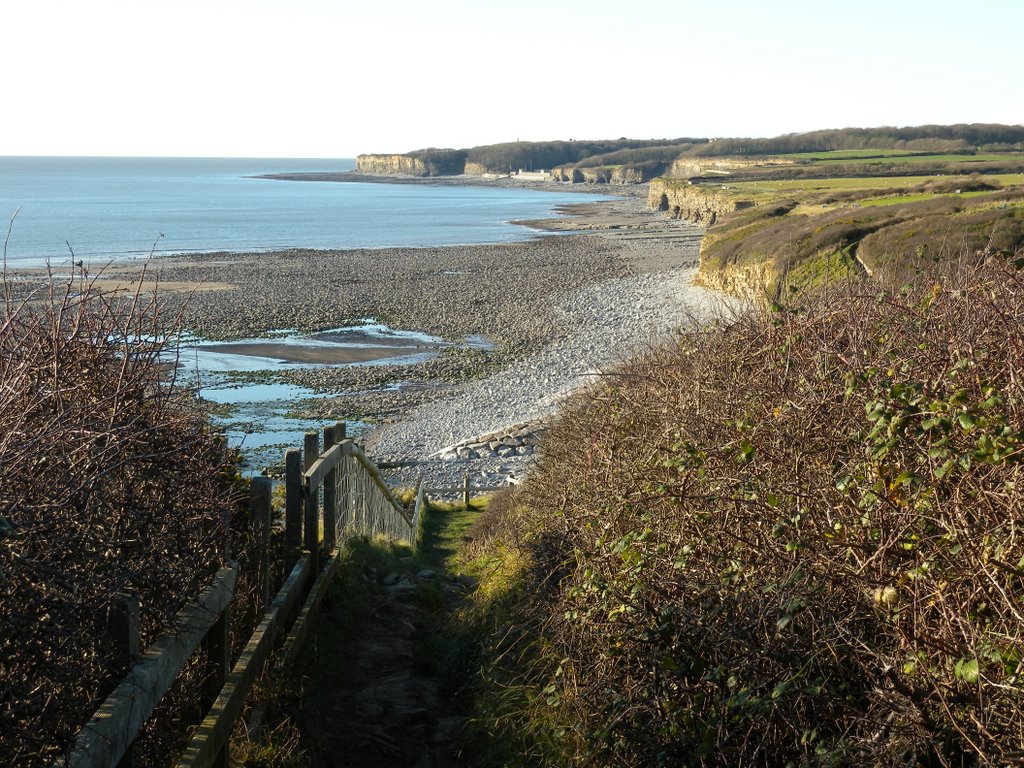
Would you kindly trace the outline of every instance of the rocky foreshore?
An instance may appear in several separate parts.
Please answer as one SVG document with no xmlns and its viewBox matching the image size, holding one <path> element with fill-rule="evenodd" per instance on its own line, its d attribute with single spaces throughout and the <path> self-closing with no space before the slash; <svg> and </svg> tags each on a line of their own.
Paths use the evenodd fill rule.
<svg viewBox="0 0 1024 768">
<path fill-rule="evenodd" d="M 404 419 L 378 428 L 367 436 L 368 449 L 382 460 L 404 465 L 393 471 L 399 483 L 412 484 L 419 475 L 427 476 L 431 484 L 446 487 L 456 484 L 466 472 L 480 486 L 502 485 L 511 477 L 521 477 L 535 456 L 532 444 L 527 451 L 508 438 L 517 433 L 519 437 L 542 432 L 542 428 L 523 429 L 523 421 L 536 424 L 555 413 L 561 400 L 589 383 L 631 355 L 669 336 L 676 329 L 707 321 L 717 311 L 727 311 L 718 295 L 692 285 L 693 263 L 669 270 L 603 281 L 568 295 L 558 305 L 564 332 L 537 351 L 484 378 L 470 381 L 413 410 Z"/>
<path fill-rule="evenodd" d="M 431 357 L 415 363 L 312 367 L 270 375 L 329 395 L 305 405 L 303 415 L 328 422 L 341 418 L 379 424 L 363 438 L 373 456 L 399 467 L 391 471 L 397 484 L 411 484 L 422 473 L 430 486 L 452 486 L 468 472 L 476 485 L 495 485 L 522 474 L 533 457 L 536 439 L 520 433 L 518 443 L 506 439 L 554 413 L 560 400 L 618 362 L 682 326 L 702 321 L 722 303 L 718 295 L 692 285 L 702 230 L 648 211 L 640 199 L 629 198 L 571 206 L 572 218 L 534 222 L 530 225 L 567 233 L 513 244 L 336 251 L 297 250 L 254 254 L 201 254 L 162 259 L 149 270 L 163 285 L 176 287 L 164 295 L 172 306 L 179 301 L 185 326 L 206 338 L 233 339 L 264 336 L 281 329 L 315 332 L 354 324 L 371 317 L 394 328 L 431 334 L 446 340 L 444 347 L 426 350 Z M 107 279 L 130 284 L 139 267 L 124 263 L 110 270 Z M 208 286 L 209 290 L 188 291 L 189 286 Z"/>
</svg>

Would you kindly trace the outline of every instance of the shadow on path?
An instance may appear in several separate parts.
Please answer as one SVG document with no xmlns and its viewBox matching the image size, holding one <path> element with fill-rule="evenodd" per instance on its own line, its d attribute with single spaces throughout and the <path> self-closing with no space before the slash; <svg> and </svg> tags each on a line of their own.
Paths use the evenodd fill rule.
<svg viewBox="0 0 1024 768">
<path fill-rule="evenodd" d="M 444 562 L 455 553 L 462 534 L 476 513 L 458 510 L 431 513 L 419 552 L 413 553 L 408 547 L 362 541 L 353 542 L 349 561 L 331 590 L 297 673 L 302 695 L 300 714 L 301 746 L 312 766 L 441 768 L 458 765 L 458 734 L 466 718 L 454 704 L 444 677 L 450 650 L 445 638 L 448 619 L 475 586 L 472 577 L 448 575 Z"/>
</svg>

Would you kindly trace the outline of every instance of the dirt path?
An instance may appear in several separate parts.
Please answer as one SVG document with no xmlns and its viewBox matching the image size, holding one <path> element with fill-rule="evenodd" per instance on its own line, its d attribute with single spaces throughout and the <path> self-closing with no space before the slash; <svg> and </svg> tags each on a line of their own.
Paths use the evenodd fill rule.
<svg viewBox="0 0 1024 768">
<path fill-rule="evenodd" d="M 427 531 L 421 551 L 385 553 L 367 544 L 356 549 L 346 576 L 334 585 L 322 614 L 302 672 L 301 741 L 310 766 L 364 768 L 444 768 L 458 764 L 457 738 L 465 717 L 454 704 L 445 677 L 447 647 L 445 631 L 449 615 L 461 605 L 476 582 L 468 576 L 454 576 L 444 572 L 444 556 L 452 550 L 445 535 Z"/>
</svg>

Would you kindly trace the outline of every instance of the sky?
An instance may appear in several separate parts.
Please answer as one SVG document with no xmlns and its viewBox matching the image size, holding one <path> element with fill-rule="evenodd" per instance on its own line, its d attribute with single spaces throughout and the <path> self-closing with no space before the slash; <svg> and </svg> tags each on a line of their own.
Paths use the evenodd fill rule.
<svg viewBox="0 0 1024 768">
<path fill-rule="evenodd" d="M 0 155 L 232 156 L 341 158 L 369 152 L 396 153 L 426 147 L 463 147 L 518 140 L 766 136 L 828 128 L 968 122 L 1024 123 L 1024 3 L 1019 0 L 860 0 L 844 3 L 791 0 L 518 0 L 499 4 L 486 0 L 25 0 L 4 9 L 0 39 Z"/>
</svg>

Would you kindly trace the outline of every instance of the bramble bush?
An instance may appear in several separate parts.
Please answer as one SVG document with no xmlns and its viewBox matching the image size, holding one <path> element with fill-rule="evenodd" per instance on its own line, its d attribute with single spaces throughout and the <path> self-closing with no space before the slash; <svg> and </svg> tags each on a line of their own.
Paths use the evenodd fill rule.
<svg viewBox="0 0 1024 768">
<path fill-rule="evenodd" d="M 200 592 L 227 557 L 240 555 L 231 536 L 232 516 L 237 510 L 235 466 L 223 439 L 211 430 L 205 414 L 176 376 L 173 336 L 176 318 L 162 317 L 155 297 L 137 293 L 126 298 L 107 294 L 79 268 L 68 280 L 52 276 L 33 291 L 4 273 L 0 306 L 0 750 L 5 766 L 50 766 L 126 670 L 106 630 L 107 615 L 118 593 L 138 594 L 143 646 L 168 627 L 182 605 Z M 143 764 L 155 764 L 168 740 L 167 721 L 181 721 L 180 712 L 157 723 L 137 753 Z M 179 687 L 179 699 L 194 702 L 201 667 L 192 665 L 191 678 Z"/>
<path fill-rule="evenodd" d="M 969 765 L 1012 763 L 1024 756 L 1024 476 L 1024 259 L 923 275 L 913 286 L 886 288 L 864 282 L 845 284 L 773 309 L 754 310 L 705 330 L 680 333 L 674 343 L 634 359 L 570 402 L 550 430 L 539 471 L 520 495 L 534 531 L 525 540 L 550 598 L 534 599 L 541 636 L 531 639 L 561 660 L 554 674 L 533 682 L 547 694 L 551 723 L 561 723 L 562 764 L 615 765 Z"/>
</svg>

